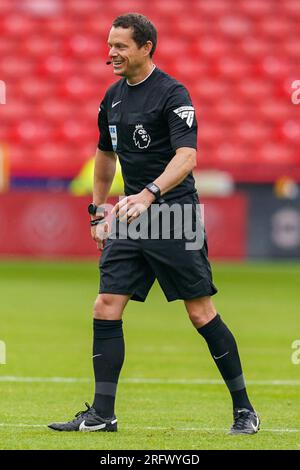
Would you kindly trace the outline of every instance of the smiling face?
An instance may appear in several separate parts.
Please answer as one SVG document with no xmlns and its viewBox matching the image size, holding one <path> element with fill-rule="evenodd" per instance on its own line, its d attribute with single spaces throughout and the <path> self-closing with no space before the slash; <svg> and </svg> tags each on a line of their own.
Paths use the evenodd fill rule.
<svg viewBox="0 0 300 470">
<path fill-rule="evenodd" d="M 111 27 L 108 39 L 109 55 L 113 64 L 114 74 L 128 78 L 136 76 L 150 61 L 150 53 L 152 46 L 151 41 L 147 41 L 147 43 L 139 48 L 137 44 L 132 37 L 132 28 Z"/>
</svg>

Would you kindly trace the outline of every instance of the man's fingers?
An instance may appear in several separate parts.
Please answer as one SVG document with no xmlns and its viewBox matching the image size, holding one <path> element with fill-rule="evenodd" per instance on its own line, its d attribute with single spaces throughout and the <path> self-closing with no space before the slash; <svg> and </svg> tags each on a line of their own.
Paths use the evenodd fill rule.
<svg viewBox="0 0 300 470">
<path fill-rule="evenodd" d="M 125 197 L 115 205 L 111 212 L 111 214 L 115 214 L 118 218 L 120 210 L 124 205 L 127 205 L 128 199 L 129 198 Z"/>
</svg>

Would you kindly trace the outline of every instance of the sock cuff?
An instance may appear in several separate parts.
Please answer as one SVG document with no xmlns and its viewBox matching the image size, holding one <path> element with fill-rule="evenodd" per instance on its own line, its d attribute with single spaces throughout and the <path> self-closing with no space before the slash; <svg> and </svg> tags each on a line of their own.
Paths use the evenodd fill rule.
<svg viewBox="0 0 300 470">
<path fill-rule="evenodd" d="M 122 326 L 123 322 L 122 320 L 109 320 L 95 319 L 95 317 L 93 321 L 94 337 L 97 339 L 108 339 L 112 338 L 123 337 L 123 330 Z"/>
<path fill-rule="evenodd" d="M 197 329 L 197 330 L 205 339 L 209 337 L 220 325 L 222 322 L 221 317 L 217 312 L 217 315 L 209 322 L 203 326 Z"/>
</svg>

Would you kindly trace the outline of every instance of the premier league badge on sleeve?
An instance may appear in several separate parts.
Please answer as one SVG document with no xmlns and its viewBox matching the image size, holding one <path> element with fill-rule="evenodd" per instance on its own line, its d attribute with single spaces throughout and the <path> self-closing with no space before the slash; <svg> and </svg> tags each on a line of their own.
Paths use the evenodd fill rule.
<svg viewBox="0 0 300 470">
<path fill-rule="evenodd" d="M 111 138 L 112 143 L 113 151 L 116 151 L 117 149 L 117 126 L 115 125 L 109 125 L 109 130 Z"/>
<path fill-rule="evenodd" d="M 144 129 L 142 124 L 139 124 L 135 126 L 135 130 L 133 134 L 133 139 L 135 144 L 138 148 L 143 149 L 149 147 L 151 140 L 150 136 L 146 130 Z"/>
</svg>

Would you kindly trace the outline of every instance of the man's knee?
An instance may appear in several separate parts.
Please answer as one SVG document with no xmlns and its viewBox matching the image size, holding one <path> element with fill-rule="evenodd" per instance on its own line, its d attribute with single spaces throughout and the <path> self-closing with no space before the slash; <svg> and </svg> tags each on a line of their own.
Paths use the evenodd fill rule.
<svg viewBox="0 0 300 470">
<path fill-rule="evenodd" d="M 93 315 L 95 319 L 110 320 L 117 320 L 121 319 L 125 307 L 130 297 L 121 295 L 113 294 L 107 294 L 103 293 L 98 295 L 94 304 Z"/>
<path fill-rule="evenodd" d="M 194 299 L 185 301 L 185 306 L 191 321 L 196 328 L 199 328 L 205 325 L 215 317 L 217 312 L 211 299 L 212 298 L 207 296 L 205 297 L 201 297 Z"/>
</svg>

